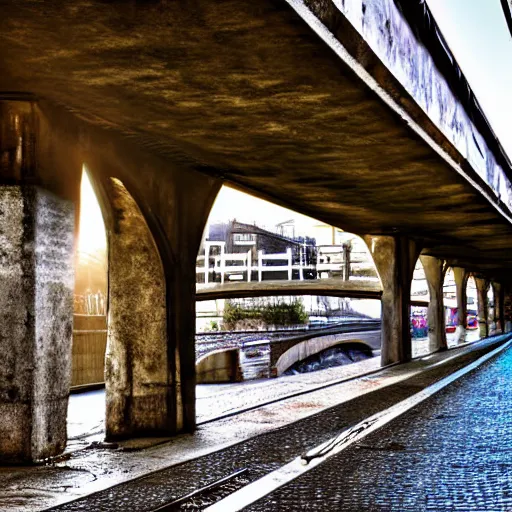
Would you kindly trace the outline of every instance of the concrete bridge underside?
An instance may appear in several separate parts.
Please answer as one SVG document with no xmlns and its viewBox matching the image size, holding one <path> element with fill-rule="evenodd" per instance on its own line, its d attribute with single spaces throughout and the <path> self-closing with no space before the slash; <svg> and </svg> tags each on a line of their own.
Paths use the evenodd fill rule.
<svg viewBox="0 0 512 512">
<path fill-rule="evenodd" d="M 78 122 L 97 131 L 103 146 L 106 140 L 117 140 L 123 151 L 118 158 L 129 158 L 129 146 L 134 144 L 186 172 L 191 167 L 220 178 L 284 205 L 355 232 L 372 233 L 407 233 L 421 238 L 429 253 L 477 270 L 506 268 L 510 262 L 511 225 L 486 198 L 455 171 L 446 158 L 448 154 L 485 191 L 486 187 L 380 61 L 358 33 L 329 2 L 305 2 L 325 16 L 325 25 L 332 23 L 334 37 L 330 45 L 323 41 L 290 5 L 302 2 L 225 0 L 213 3 L 200 0 L 185 4 L 170 2 L 45 2 L 44 10 L 39 3 L 2 1 L 0 91 L 27 91 L 72 113 Z M 445 155 L 425 143 L 424 134 L 435 140 Z M 332 50 L 340 41 L 348 51 L 345 56 Z M 365 79 L 357 62 L 366 68 L 374 83 Z M 382 100 L 381 91 L 390 95 L 390 106 Z M 411 118 L 404 121 L 403 107 Z"/>
<path fill-rule="evenodd" d="M 107 351 L 107 403 L 113 413 L 106 420 L 110 438 L 191 431 L 195 429 L 195 263 L 205 223 L 218 190 L 224 182 L 365 237 L 382 282 L 382 362 L 386 364 L 410 359 L 409 307 L 412 272 L 421 252 L 429 286 L 434 348 L 445 348 L 442 285 L 446 264 L 454 265 L 462 328 L 467 270 L 479 273 L 481 297 L 489 281 L 500 283 L 500 316 L 512 257 L 512 216 L 506 202 L 432 121 L 331 0 L 233 0 L 180 2 L 120 0 L 22 2 L 0 0 L 0 207 L 2 234 L 12 250 L 0 253 L 4 294 L 0 294 L 0 353 L 10 354 L 0 366 L 0 450 L 3 460 L 37 460 L 60 452 L 64 444 L 72 326 L 73 206 L 79 207 L 78 188 L 83 162 L 87 165 L 102 206 L 109 242 L 109 347 Z M 512 176 L 508 160 L 500 155 L 475 142 L 483 138 L 454 120 L 453 129 L 467 146 L 475 144 L 485 162 L 499 161 L 505 175 Z M 448 111 L 458 100 L 432 90 L 432 101 Z M 403 41 L 389 37 L 389 48 L 399 55 Z M 391 5 L 391 0 L 375 0 L 364 5 Z M 509 180 L 499 189 L 510 192 Z"/>
</svg>

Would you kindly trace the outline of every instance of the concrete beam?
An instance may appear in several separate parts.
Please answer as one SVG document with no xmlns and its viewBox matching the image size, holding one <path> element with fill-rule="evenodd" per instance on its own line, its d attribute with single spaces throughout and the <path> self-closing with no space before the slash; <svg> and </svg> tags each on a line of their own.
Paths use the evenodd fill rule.
<svg viewBox="0 0 512 512">
<path fill-rule="evenodd" d="M 5 59 L 1 59 L 0 86 L 5 90 L 32 90 L 51 104 L 64 105 L 77 115 L 73 123 L 106 127 L 100 146 L 108 146 L 112 134 L 129 138 L 130 143 L 168 161 L 160 170 L 165 176 L 170 166 L 193 167 L 213 177 L 221 175 L 231 183 L 331 224 L 343 222 L 342 228 L 385 235 L 393 231 L 428 234 L 438 257 L 464 259 L 468 254 L 483 265 L 492 259 L 501 270 L 510 264 L 511 233 L 506 186 L 475 133 L 481 155 L 473 139 L 471 125 L 458 115 L 455 99 L 432 77 L 437 73 L 391 0 L 367 2 L 349 0 L 345 2 L 317 0 L 292 2 L 223 0 L 221 5 L 203 0 L 184 6 L 175 2 L 146 2 L 134 10 L 131 2 L 92 2 L 83 9 L 63 10 L 59 1 L 46 1 L 44 10 L 34 9 L 28 4 L 7 0 L 2 3 L 0 34 Z M 425 112 L 431 109 L 443 116 L 443 122 L 463 146 L 459 152 Z M 107 41 L 114 41 L 123 51 L 94 51 Z M 487 164 L 479 171 L 468 164 L 465 154 Z M 131 177 L 134 182 L 146 180 L 140 166 Z M 138 35 L 135 45 L 132 31 L 123 30 L 128 23 Z M 18 37 L 18 27 L 23 26 L 24 38 Z M 418 188 L 417 176 L 421 174 L 423 186 Z M 422 62 L 416 69 L 408 64 Z"/>
<path fill-rule="evenodd" d="M 418 243 L 405 236 L 384 236 L 364 235 L 364 239 L 368 246 L 372 255 L 382 283 L 383 291 L 382 298 L 381 345 L 381 361 L 384 365 L 411 360 L 412 351 L 410 332 L 410 301 L 411 283 L 416 261 L 421 250 Z"/>
<path fill-rule="evenodd" d="M 289 295 L 325 295 L 341 297 L 362 298 L 380 300 L 382 293 L 382 287 L 380 283 L 375 281 L 355 280 L 346 281 L 334 278 L 298 281 L 241 282 L 220 284 L 216 283 L 197 285 L 196 300 L 210 300 L 234 297 L 247 297 Z"/>
</svg>

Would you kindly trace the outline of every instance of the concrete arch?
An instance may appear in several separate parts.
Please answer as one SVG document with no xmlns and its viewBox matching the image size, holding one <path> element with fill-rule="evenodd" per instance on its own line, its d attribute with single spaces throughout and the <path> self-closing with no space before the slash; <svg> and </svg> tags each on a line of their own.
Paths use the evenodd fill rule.
<svg viewBox="0 0 512 512">
<path fill-rule="evenodd" d="M 108 270 L 108 310 L 107 317 L 108 335 L 105 362 L 106 411 L 106 437 L 111 439 L 158 432 L 168 432 L 169 420 L 167 389 L 170 384 L 167 363 L 167 323 L 165 274 L 159 251 L 147 222 L 137 202 L 119 179 L 100 177 L 88 169 L 103 214 L 107 236 Z"/>
<path fill-rule="evenodd" d="M 364 337 L 349 337 L 353 335 L 344 335 L 348 338 L 340 340 L 340 335 L 334 335 L 311 338 L 298 343 L 286 350 L 277 360 L 272 370 L 272 374 L 276 376 L 280 376 L 295 363 L 301 361 L 326 349 L 347 344 L 359 344 L 370 350 L 374 350 L 375 346 L 380 344 L 380 331 L 364 333 Z"/>
<path fill-rule="evenodd" d="M 239 353 L 239 348 L 229 348 L 227 349 L 222 349 L 210 352 L 199 358 L 196 363 L 197 384 L 236 382 L 242 380 Z"/>
<path fill-rule="evenodd" d="M 204 228 L 202 240 L 197 256 L 198 260 L 196 271 L 198 290 L 216 288 L 214 283 L 225 285 L 228 290 L 230 285 L 236 285 L 249 294 L 253 287 L 256 291 L 274 284 L 323 282 L 356 282 L 355 287 L 361 283 L 381 289 L 381 282 L 374 259 L 363 238 L 355 233 L 344 231 L 340 225 L 334 226 L 303 215 L 270 201 L 240 190 L 225 186 L 219 191 Z M 248 217 L 246 211 L 257 212 Z M 220 296 L 223 291 L 216 290 Z M 229 204 L 229 211 L 224 207 Z"/>
<path fill-rule="evenodd" d="M 470 275 L 464 268 L 455 266 L 446 266 L 443 279 L 443 284 L 444 296 L 443 301 L 446 312 L 446 325 L 448 344 L 451 345 L 464 342 L 466 338 L 467 320 L 467 294 L 466 296 L 467 283 Z"/>
<path fill-rule="evenodd" d="M 415 264 L 412 278 L 411 287 L 411 301 L 423 305 L 427 306 L 427 305 L 430 300 L 430 292 L 427 280 L 423 263 L 419 256 Z"/>
</svg>

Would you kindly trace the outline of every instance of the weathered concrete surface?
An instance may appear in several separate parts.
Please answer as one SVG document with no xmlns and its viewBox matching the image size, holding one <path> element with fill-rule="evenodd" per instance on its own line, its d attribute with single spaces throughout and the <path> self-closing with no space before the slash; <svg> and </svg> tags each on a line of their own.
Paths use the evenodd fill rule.
<svg viewBox="0 0 512 512">
<path fill-rule="evenodd" d="M 445 322 L 445 312 L 443 300 L 444 268 L 444 262 L 434 257 L 424 255 L 420 255 L 420 259 L 424 270 L 428 286 L 430 299 L 428 309 L 429 351 L 433 352 L 447 349 L 447 344 Z"/>
<path fill-rule="evenodd" d="M 107 233 L 109 248 L 109 289 L 108 338 L 105 362 L 106 402 L 106 435 L 108 439 L 154 433 L 168 432 L 167 395 L 171 384 L 167 369 L 167 326 L 165 277 L 158 251 L 145 221 L 136 203 L 119 180 L 111 179 L 105 184 L 105 191 L 110 201 L 112 218 Z"/>
<path fill-rule="evenodd" d="M 373 331 L 369 332 L 357 333 L 334 334 L 306 340 L 296 344 L 288 348 L 285 343 L 275 343 L 270 345 L 271 349 L 271 373 L 276 376 L 280 376 L 295 363 L 303 360 L 328 348 L 335 346 L 340 346 L 348 344 L 358 344 L 366 348 L 374 349 L 380 346 L 380 331 Z"/>
<path fill-rule="evenodd" d="M 496 333 L 503 333 L 505 324 L 503 316 L 504 316 L 504 288 L 502 284 L 494 281 L 490 284 L 493 288 L 494 294 L 494 315 L 495 329 Z"/>
<path fill-rule="evenodd" d="M 456 288 L 458 323 L 456 330 L 456 337 L 461 343 L 465 338 L 467 326 L 467 301 L 466 288 L 469 275 L 466 270 L 460 267 L 453 267 L 453 271 Z"/>
<path fill-rule="evenodd" d="M 196 366 L 196 380 L 197 384 L 209 384 L 218 383 L 237 382 L 242 379 L 242 374 L 240 364 L 239 349 L 228 349 L 226 350 L 220 350 L 212 352 L 198 359 Z"/>
<path fill-rule="evenodd" d="M 28 462 L 60 453 L 65 448 L 67 403 L 71 373 L 71 354 L 74 276 L 73 272 L 75 219 L 74 208 L 78 198 L 80 171 L 74 151 L 73 130 L 63 131 L 62 127 L 52 126 L 32 101 L 0 101 L 0 428 L 0 460 L 12 462 Z"/>
<path fill-rule="evenodd" d="M 460 265 L 497 274 L 511 263 L 510 253 L 512 228 L 503 215 L 508 211 L 484 179 L 466 161 L 475 151 L 457 150 L 387 68 L 355 28 L 356 24 L 340 4 L 327 1 L 308 1 L 315 14 L 297 13 L 302 2 L 224 0 L 213 3 L 202 0 L 187 5 L 174 2 L 66 2 L 54 0 L 42 4 L 1 0 L 0 36 L 2 47 L 0 90 L 32 90 L 49 104 L 66 105 L 80 120 L 86 142 L 91 127 L 106 128 L 99 145 L 106 146 L 114 136 L 124 136 L 128 153 L 134 145 L 185 169 L 194 168 L 330 223 L 357 232 L 388 234 L 396 232 L 422 233 L 428 254 L 451 260 L 460 259 Z M 407 39 L 410 49 L 418 48 L 405 68 L 414 76 L 422 46 L 409 35 L 385 39 L 400 29 L 398 18 L 389 11 L 391 2 L 368 2 L 366 24 L 383 27 L 382 42 L 388 41 L 386 50 L 400 67 L 400 44 Z M 449 120 L 456 100 L 430 87 L 425 97 Z M 474 144 L 469 130 L 457 132 L 463 144 Z M 389 31 L 376 11 L 380 4 L 383 16 L 389 13 Z M 139 167 L 130 178 L 137 183 L 143 180 Z M 423 60 L 426 81 L 434 67 Z"/>
<path fill-rule="evenodd" d="M 414 29 L 410 26 L 394 0 L 305 0 L 305 3 L 333 34 L 344 43 L 348 36 L 342 33 L 345 26 L 339 19 L 341 13 L 364 39 L 366 43 L 429 118 L 488 185 L 497 198 L 512 206 L 512 188 L 506 174 L 511 162 L 504 162 L 503 155 L 494 155 L 489 146 L 495 141 L 486 141 L 436 65 L 435 59 L 418 39 Z M 391 86 L 389 77 L 384 74 L 377 75 L 370 59 L 361 58 L 361 47 L 358 52 L 349 44 L 349 50 L 390 94 L 400 104 L 406 107 L 408 100 L 395 88 Z M 302 1 L 291 1 L 292 6 L 300 6 Z M 429 9 L 426 4 L 423 9 Z"/>
<path fill-rule="evenodd" d="M 29 186 L 2 186 L 0 188 L 0 355 L 0 460 L 11 462 L 33 461 L 60 453 L 65 448 L 67 404 L 70 383 L 73 300 L 73 243 L 74 221 L 73 204 L 41 189 Z"/>
<path fill-rule="evenodd" d="M 489 326 L 488 321 L 489 313 L 487 292 L 489 283 L 486 279 L 475 277 L 478 299 L 478 320 L 480 336 L 482 338 L 489 336 Z"/>
<path fill-rule="evenodd" d="M 197 285 L 196 300 L 209 300 L 232 297 L 248 297 L 282 295 L 299 295 L 322 294 L 334 296 L 375 299 L 380 299 L 382 292 L 382 287 L 379 282 L 363 280 L 345 280 L 334 278 L 325 279 L 296 281 L 270 282 L 245 282 L 217 284 L 203 284 Z"/>
<path fill-rule="evenodd" d="M 38 510 L 74 499 L 150 472 L 210 454 L 229 446 L 233 447 L 235 467 L 248 452 L 254 454 L 254 460 L 243 459 L 243 464 L 256 469 L 270 459 L 261 459 L 262 454 L 270 455 L 272 464 L 275 449 L 284 459 L 282 463 L 307 450 L 311 443 L 311 431 L 318 432 L 318 428 L 339 430 L 338 418 L 346 422 L 347 427 L 358 422 L 353 413 L 363 419 L 369 415 L 363 404 L 373 391 L 381 390 L 374 403 L 379 411 L 419 390 L 418 381 L 408 380 L 427 371 L 434 371 L 438 381 L 440 371 L 445 375 L 461 364 L 460 356 L 467 358 L 464 354 L 491 346 L 491 340 L 467 347 L 462 347 L 403 365 L 385 369 L 371 375 L 339 383 L 342 377 L 357 368 L 357 373 L 379 369 L 376 358 L 346 366 L 269 381 L 209 386 L 201 386 L 200 401 L 206 408 L 199 408 L 209 416 L 220 403 L 224 413 L 240 406 L 262 404 L 277 398 L 308 390 L 313 382 L 326 383 L 324 375 L 329 374 L 334 385 L 337 376 L 338 384 L 250 411 L 203 425 L 194 435 L 178 436 L 164 444 L 143 450 L 133 450 L 134 446 L 144 446 L 143 442 L 122 442 L 118 450 L 90 449 L 75 452 L 68 460 L 37 468 L 0 471 L 5 490 L 0 497 L 0 507 L 7 512 L 21 512 Z M 136 502 L 140 509 L 156 506 L 155 495 L 162 496 L 161 504 L 175 494 L 182 495 L 198 487 L 198 480 L 212 479 L 212 470 L 219 470 L 216 458 L 225 463 L 225 452 L 221 452 L 213 459 L 206 459 L 206 464 L 199 467 L 190 481 L 190 489 L 176 489 L 177 478 L 167 474 L 163 485 L 155 485 L 155 481 L 144 483 L 149 498 Z M 113 508 L 112 500 L 119 498 L 124 503 L 116 502 L 115 506 L 127 510 L 133 510 L 134 502 L 130 491 L 125 488 L 113 488 L 104 493 L 102 501 L 68 504 L 70 510 L 99 510 Z M 293 430 L 282 430 L 286 426 L 304 431 L 304 444 L 294 451 L 296 436 Z M 239 443 L 253 437 L 253 449 Z M 229 402 L 234 393 L 234 388 L 240 389 L 241 396 L 235 396 L 235 403 Z M 231 472 L 224 464 L 218 472 L 223 476 Z M 345 403 L 347 408 L 329 413 Z M 182 472 L 184 466 L 176 466 L 175 471 Z M 326 411 L 327 416 L 319 417 L 315 415 Z M 311 422 L 298 422 L 309 417 Z M 355 398 L 359 400 L 354 403 L 346 403 Z M 283 382 L 283 389 L 276 382 Z"/>
<path fill-rule="evenodd" d="M 112 178 L 119 180 L 136 203 L 158 251 L 163 273 L 164 285 L 148 278 L 148 287 L 164 286 L 165 295 L 166 332 L 164 337 L 166 344 L 166 370 L 168 378 L 166 403 L 167 413 L 167 423 L 166 430 L 168 434 L 195 430 L 195 275 L 196 260 L 206 220 L 221 184 L 221 180 L 199 173 L 194 167 L 174 165 L 168 160 L 130 143 L 125 138 L 101 129 L 87 131 L 87 138 L 84 144 L 84 160 L 97 190 L 106 220 L 107 229 L 115 230 L 116 216 L 104 184 Z M 133 278 L 146 272 L 145 266 L 137 265 L 133 270 Z M 144 310 L 149 318 L 153 317 L 151 301 L 145 301 Z M 69 116 L 48 107 L 57 116 L 70 120 Z M 111 264 L 116 264 L 111 257 Z"/>
<path fill-rule="evenodd" d="M 421 250 L 418 243 L 405 236 L 384 236 L 364 235 L 364 239 L 369 248 L 375 263 L 383 288 L 381 322 L 381 361 L 384 365 L 411 360 L 410 307 L 411 283 L 416 262 Z"/>
</svg>

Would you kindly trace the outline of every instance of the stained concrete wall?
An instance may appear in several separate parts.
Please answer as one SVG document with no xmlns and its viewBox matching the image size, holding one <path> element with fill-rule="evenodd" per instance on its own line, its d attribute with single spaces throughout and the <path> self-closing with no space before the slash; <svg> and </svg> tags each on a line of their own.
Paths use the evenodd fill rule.
<svg viewBox="0 0 512 512">
<path fill-rule="evenodd" d="M 104 182 L 112 177 L 120 181 L 136 203 L 152 237 L 161 261 L 165 286 L 166 342 L 165 370 L 167 375 L 166 422 L 166 431 L 169 435 L 182 431 L 194 431 L 196 422 L 195 413 L 195 387 L 196 383 L 195 366 L 195 298 L 196 260 L 202 236 L 211 207 L 222 184 L 222 180 L 207 176 L 190 167 L 179 167 L 143 148 L 135 146 L 123 137 L 92 126 L 84 126 L 84 160 L 95 182 Z M 107 229 L 115 225 L 116 213 L 111 211 L 111 200 L 107 192 L 98 190 L 105 215 Z M 146 358 L 143 353 L 135 352 L 134 357 Z M 159 287 L 157 279 L 148 284 Z M 111 265 L 116 263 L 112 254 L 109 259 Z M 144 266 L 139 265 L 137 271 L 145 272 Z M 146 318 L 153 318 L 149 310 Z M 146 306 L 151 306 L 150 301 L 145 301 Z M 59 110 L 56 115 L 63 115 Z"/>
<path fill-rule="evenodd" d="M 436 258 L 430 256 L 422 255 L 420 257 L 424 270 L 428 286 L 430 298 L 428 308 L 428 326 L 429 348 L 429 353 L 447 349 L 447 344 L 445 322 L 445 313 L 443 297 L 444 271 L 444 262 Z"/>
<path fill-rule="evenodd" d="M 420 245 L 415 241 L 406 236 L 383 236 L 365 235 L 364 239 L 368 246 L 373 257 L 383 288 L 382 300 L 381 341 L 381 361 L 383 366 L 399 362 L 405 362 L 410 360 L 412 356 L 412 351 L 410 327 L 410 307 L 411 283 L 415 266 L 421 250 Z"/>
<path fill-rule="evenodd" d="M 167 369 L 167 326 L 165 277 L 158 251 L 148 227 L 136 203 L 121 182 L 111 178 L 106 183 L 105 189 L 112 208 L 112 221 L 107 230 L 109 248 L 108 339 L 107 343 L 105 377 L 106 385 L 106 433 L 108 438 L 124 437 L 168 430 L 167 396 L 170 384 Z"/>
<path fill-rule="evenodd" d="M 66 441 L 67 398 L 69 393 L 70 379 L 73 301 L 73 235 L 74 227 L 73 204 L 39 188 L 28 186 L 0 186 L 0 286 L 0 460 L 15 461 L 30 461 L 57 454 L 64 449 Z"/>
<path fill-rule="evenodd" d="M 71 352 L 73 317 L 75 207 L 78 200 L 80 174 L 73 130 L 49 122 L 35 102 L 21 98 L 0 102 L 0 460 L 12 462 L 27 462 L 58 454 L 65 448 L 67 405 L 71 373 Z"/>
</svg>

